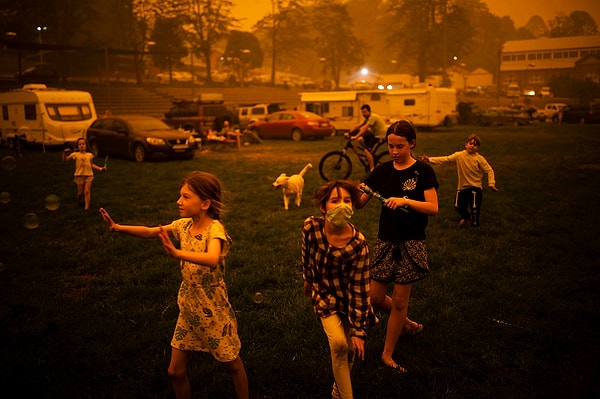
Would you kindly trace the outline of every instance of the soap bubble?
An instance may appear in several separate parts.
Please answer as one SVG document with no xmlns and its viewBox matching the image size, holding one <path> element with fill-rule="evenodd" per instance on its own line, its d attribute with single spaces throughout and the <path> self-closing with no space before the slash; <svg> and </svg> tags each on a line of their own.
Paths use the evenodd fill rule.
<svg viewBox="0 0 600 399">
<path fill-rule="evenodd" d="M 38 226 L 39 228 L 40 220 L 37 214 L 30 212 L 32 213 L 27 213 L 24 217 L 24 224 L 26 228 L 31 229 L 36 229 Z"/>
<path fill-rule="evenodd" d="M 4 204 L 8 204 L 11 200 L 11 196 L 9 192 L 0 192 L 0 203 Z"/>
<path fill-rule="evenodd" d="M 17 161 L 15 157 L 8 155 L 2 158 L 2 167 L 6 170 L 13 170 L 15 169 L 17 165 Z"/>
<path fill-rule="evenodd" d="M 263 302 L 263 294 L 261 292 L 257 292 L 254 294 L 253 301 L 258 304 L 259 304 Z"/>
<path fill-rule="evenodd" d="M 57 210 L 60 206 L 60 199 L 57 195 L 51 194 L 45 198 L 45 206 L 47 210 L 53 211 Z"/>
</svg>

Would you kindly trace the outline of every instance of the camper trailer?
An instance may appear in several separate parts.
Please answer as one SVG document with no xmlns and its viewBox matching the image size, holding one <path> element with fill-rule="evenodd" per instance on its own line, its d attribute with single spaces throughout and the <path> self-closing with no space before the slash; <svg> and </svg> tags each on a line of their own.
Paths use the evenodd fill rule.
<svg viewBox="0 0 600 399">
<path fill-rule="evenodd" d="M 2 109 L 2 118 L 0 118 L 0 130 L 2 143 L 9 144 L 19 140 L 29 143 L 45 145 L 63 145 L 67 143 L 74 143 L 80 137 L 84 137 L 86 129 L 97 117 L 91 94 L 83 91 L 48 88 L 43 84 L 29 84 L 20 89 L 0 93 L 0 105 Z"/>
<path fill-rule="evenodd" d="M 438 88 L 429 86 L 421 88 L 412 88 L 393 90 L 387 91 L 387 99 L 389 106 L 389 119 L 392 121 L 403 119 L 409 120 L 417 127 L 428 129 L 440 126 L 444 126 L 448 127 L 456 123 L 457 117 L 456 107 L 457 103 L 456 96 L 456 90 L 451 88 Z"/>
<path fill-rule="evenodd" d="M 364 104 L 369 104 L 373 112 L 379 114 L 388 124 L 399 119 L 409 119 L 416 127 L 427 128 L 432 128 L 443 125 L 450 126 L 456 119 L 456 93 L 455 89 L 429 87 L 388 90 L 342 91 L 320 92 L 306 92 L 300 93 L 301 110 L 317 113 L 332 120 L 337 131 L 347 131 L 364 120 L 359 108 Z"/>
<path fill-rule="evenodd" d="M 360 109 L 363 104 L 369 104 L 373 112 L 379 114 L 388 123 L 389 108 L 386 97 L 386 92 L 375 90 L 366 90 L 364 91 L 341 91 L 319 92 L 306 92 L 300 93 L 301 110 L 315 113 L 331 120 L 335 126 L 336 132 L 344 132 L 349 130 L 364 121 Z"/>
</svg>

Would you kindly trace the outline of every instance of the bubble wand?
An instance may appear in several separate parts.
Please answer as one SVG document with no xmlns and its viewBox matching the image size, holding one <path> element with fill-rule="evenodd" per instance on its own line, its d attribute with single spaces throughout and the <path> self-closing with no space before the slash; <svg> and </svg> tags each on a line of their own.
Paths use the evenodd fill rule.
<svg viewBox="0 0 600 399">
<path fill-rule="evenodd" d="M 371 195 L 382 203 L 384 203 L 387 199 L 379 194 L 378 192 L 373 192 L 368 186 L 364 186 L 360 189 L 366 194 Z M 402 207 L 398 208 L 396 208 L 408 213 L 410 211 L 406 208 Z"/>
<path fill-rule="evenodd" d="M 105 159 L 104 165 L 104 169 L 107 170 L 107 166 L 108 156 L 106 156 Z"/>
</svg>

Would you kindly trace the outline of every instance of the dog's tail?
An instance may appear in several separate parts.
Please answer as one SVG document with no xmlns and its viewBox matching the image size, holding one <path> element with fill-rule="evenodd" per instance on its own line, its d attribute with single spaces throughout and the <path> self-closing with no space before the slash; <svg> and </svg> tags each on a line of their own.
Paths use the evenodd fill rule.
<svg viewBox="0 0 600 399">
<path fill-rule="evenodd" d="M 304 175 L 308 170 L 308 169 L 312 168 L 312 164 L 310 163 L 308 163 L 299 173 L 300 176 L 304 176 Z"/>
</svg>

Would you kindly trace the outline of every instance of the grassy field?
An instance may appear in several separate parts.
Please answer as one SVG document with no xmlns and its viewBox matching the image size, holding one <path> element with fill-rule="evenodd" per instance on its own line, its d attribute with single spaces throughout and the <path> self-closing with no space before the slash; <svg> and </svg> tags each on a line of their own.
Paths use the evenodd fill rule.
<svg viewBox="0 0 600 399">
<path fill-rule="evenodd" d="M 193 160 L 137 164 L 127 160 L 109 159 L 107 173 L 96 175 L 92 191 L 92 212 L 77 207 L 72 163 L 62 163 L 60 151 L 27 151 L 22 158 L 0 148 L 0 394 L 15 392 L 22 398 L 173 398 L 166 372 L 170 354 L 169 344 L 177 315 L 176 295 L 180 279 L 177 262 L 166 256 L 159 242 L 109 233 L 95 208 L 105 207 L 117 222 L 154 225 L 168 223 L 178 217 L 176 202 L 180 181 L 188 172 L 198 169 L 215 173 L 223 181 L 228 212 L 223 220 L 235 242 L 227 262 L 227 282 L 231 301 L 237 312 L 252 398 L 328 398 L 332 380 L 326 337 L 302 290 L 300 255 L 300 227 L 305 217 L 316 212 L 309 199 L 320 182 L 317 165 L 322 154 L 342 146 L 339 137 L 318 141 L 270 141 L 238 150 L 199 152 Z M 414 285 L 409 316 L 425 325 L 425 333 L 398 343 L 395 358 L 411 372 L 404 378 L 391 373 L 379 363 L 387 317 L 369 331 L 366 361 L 356 361 L 352 376 L 356 398 L 586 398 L 599 397 L 599 247 L 600 133 L 597 126 L 539 124 L 525 127 L 477 128 L 463 126 L 419 133 L 415 154 L 446 155 L 462 148 L 465 137 L 475 131 L 482 137 L 481 152 L 496 170 L 498 194 L 485 190 L 480 228 L 459 228 L 453 205 L 456 177 L 453 166 L 435 166 L 440 185 L 440 215 L 429 220 L 428 239 L 431 272 L 428 278 Z M 195 398 L 233 398 L 233 386 L 224 368 L 205 353 L 192 357 L 191 380 Z M 307 174 L 303 205 L 284 211 L 281 193 L 270 186 L 279 173 L 296 174 L 308 161 L 315 166 Z M 379 205 L 373 201 L 352 218 L 371 243 L 376 237 Z M 354 180 L 363 177 L 355 163 Z"/>
</svg>

